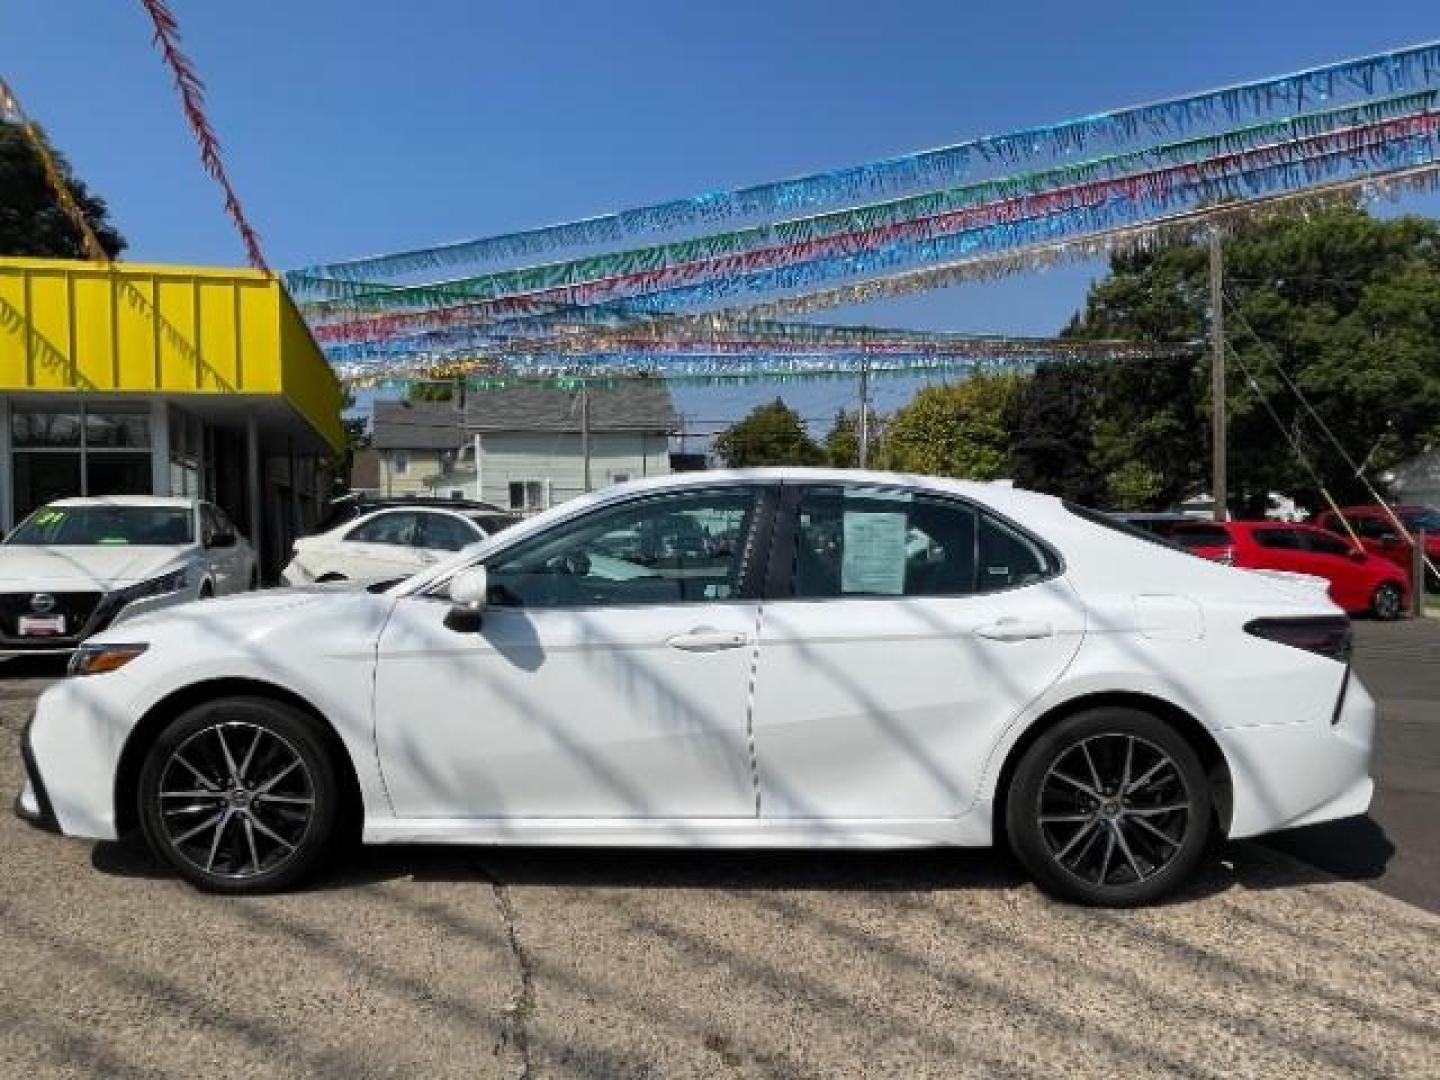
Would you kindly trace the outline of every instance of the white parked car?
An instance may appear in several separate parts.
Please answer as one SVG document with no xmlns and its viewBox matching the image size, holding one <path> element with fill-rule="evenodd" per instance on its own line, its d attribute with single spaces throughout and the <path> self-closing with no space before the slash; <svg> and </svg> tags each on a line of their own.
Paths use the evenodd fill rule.
<svg viewBox="0 0 1440 1080">
<path fill-rule="evenodd" d="M 160 855 L 197 886 L 232 894 L 287 887 L 313 871 L 347 824 L 370 842 L 782 848 L 890 848 L 1008 843 L 1046 890 L 1081 902 L 1124 905 L 1153 901 L 1186 880 L 1216 833 L 1236 838 L 1365 812 L 1375 705 L 1348 665 L 1349 621 L 1317 591 L 1194 558 L 1057 499 L 1001 486 L 865 472 L 790 469 L 686 474 L 618 486 L 559 506 L 388 590 L 290 590 L 147 616 L 103 634 L 75 656 L 72 677 L 45 691 L 26 737 L 22 814 L 71 836 L 109 839 L 137 826 Z"/>
<path fill-rule="evenodd" d="M 478 543 L 521 519 L 498 510 L 454 510 L 432 507 L 397 507 L 380 510 L 346 522 L 326 532 L 297 540 L 291 561 L 282 572 L 282 579 L 289 585 L 351 581 L 366 583 L 395 580 L 413 575 L 468 545 Z"/>
<path fill-rule="evenodd" d="M 139 613 L 192 600 L 253 589 L 259 583 L 254 552 L 219 507 L 195 499 L 140 496 L 64 498 L 35 509 L 0 545 L 0 654 L 70 651 L 81 641 L 115 623 Z"/>
</svg>

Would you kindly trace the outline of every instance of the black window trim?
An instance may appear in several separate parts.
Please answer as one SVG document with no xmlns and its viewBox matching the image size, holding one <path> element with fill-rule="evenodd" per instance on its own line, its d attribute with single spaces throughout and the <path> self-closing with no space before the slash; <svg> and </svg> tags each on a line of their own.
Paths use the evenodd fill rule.
<svg viewBox="0 0 1440 1080">
<path fill-rule="evenodd" d="M 1054 546 L 1006 515 L 981 502 L 948 492 L 928 488 L 886 484 L 869 481 L 848 481 L 789 480 L 781 482 L 781 496 L 777 519 L 773 526 L 763 600 L 767 603 L 815 603 L 947 599 L 962 600 L 996 596 L 1052 581 L 1065 575 L 1066 566 L 1063 556 Z M 920 596 L 861 594 L 821 597 L 799 597 L 792 595 L 795 566 L 794 556 L 799 507 L 806 493 L 813 488 L 838 488 L 843 491 L 864 490 L 879 493 L 900 493 L 925 497 L 976 513 L 975 558 L 978 586 L 980 518 L 987 516 L 1011 529 L 1042 550 L 1051 564 L 1050 572 L 1037 580 L 993 589 L 979 589 L 966 593 L 939 593 Z"/>
</svg>

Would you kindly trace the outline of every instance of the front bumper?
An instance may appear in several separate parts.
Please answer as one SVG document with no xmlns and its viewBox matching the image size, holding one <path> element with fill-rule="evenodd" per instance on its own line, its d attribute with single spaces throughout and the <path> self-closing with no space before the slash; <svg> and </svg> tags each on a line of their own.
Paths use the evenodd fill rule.
<svg viewBox="0 0 1440 1080">
<path fill-rule="evenodd" d="M 1375 702 L 1359 679 L 1351 673 L 1338 709 L 1333 714 L 1299 723 L 1228 728 L 1214 732 L 1229 766 L 1235 796 L 1229 837 L 1242 838 L 1278 830 L 1364 814 L 1369 808 L 1374 786 L 1369 772 L 1377 715 Z"/>
<path fill-rule="evenodd" d="M 24 776 L 24 785 L 15 802 L 15 812 L 22 819 L 39 828 L 56 833 L 61 831 L 35 760 L 30 738 L 34 720 L 33 712 L 22 735 L 21 748 Z"/>
</svg>

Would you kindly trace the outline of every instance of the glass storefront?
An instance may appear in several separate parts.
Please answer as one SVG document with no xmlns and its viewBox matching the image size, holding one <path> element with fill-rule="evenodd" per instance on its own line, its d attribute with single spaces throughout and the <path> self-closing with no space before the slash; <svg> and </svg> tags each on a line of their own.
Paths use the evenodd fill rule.
<svg viewBox="0 0 1440 1080">
<path fill-rule="evenodd" d="M 17 523 L 37 507 L 58 498 L 80 495 L 151 494 L 152 488 L 150 413 L 146 405 L 116 405 L 92 406 L 82 403 L 66 408 L 13 407 L 10 420 L 13 479 L 14 519 Z"/>
</svg>

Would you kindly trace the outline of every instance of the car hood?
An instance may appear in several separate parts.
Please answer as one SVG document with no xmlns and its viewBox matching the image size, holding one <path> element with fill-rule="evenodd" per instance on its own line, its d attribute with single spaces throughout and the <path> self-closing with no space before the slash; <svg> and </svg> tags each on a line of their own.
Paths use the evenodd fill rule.
<svg viewBox="0 0 1440 1080">
<path fill-rule="evenodd" d="M 187 546 L 141 546 L 117 545 L 53 546 L 0 544 L 0 589 L 34 591 L 103 590 L 140 581 L 157 576 L 182 561 L 191 548 Z"/>
</svg>

